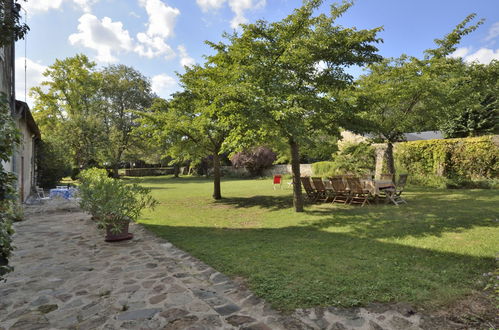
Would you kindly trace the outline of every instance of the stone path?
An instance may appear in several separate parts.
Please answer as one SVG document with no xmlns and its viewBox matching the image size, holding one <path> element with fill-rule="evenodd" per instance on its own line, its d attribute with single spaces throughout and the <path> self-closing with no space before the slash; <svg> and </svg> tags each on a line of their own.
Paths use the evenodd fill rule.
<svg viewBox="0 0 499 330">
<path fill-rule="evenodd" d="M 14 239 L 16 248 L 12 261 L 15 271 L 9 274 L 6 283 L 0 283 L 0 329 L 113 329 L 117 328 L 134 329 L 354 329 L 419 329 L 422 318 L 409 309 L 391 310 L 381 307 L 377 309 L 352 309 L 322 308 L 299 310 L 289 316 L 279 313 L 239 284 L 193 257 L 136 225 L 132 226 L 135 238 L 129 241 L 109 244 L 103 241 L 103 233 L 98 231 L 90 217 L 76 208 L 68 206 L 51 208 L 46 206 L 27 206 L 27 219 L 15 225 L 16 233 Z"/>
</svg>

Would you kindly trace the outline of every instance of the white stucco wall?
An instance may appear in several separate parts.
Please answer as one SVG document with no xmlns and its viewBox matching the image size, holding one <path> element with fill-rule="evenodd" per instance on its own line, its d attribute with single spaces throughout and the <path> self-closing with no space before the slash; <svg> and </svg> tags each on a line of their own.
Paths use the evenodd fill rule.
<svg viewBox="0 0 499 330">
<path fill-rule="evenodd" d="M 34 140 L 32 136 L 33 133 L 29 130 L 25 120 L 22 118 L 15 122 L 21 134 L 21 143 L 15 147 L 14 154 L 9 162 L 4 163 L 4 168 L 8 171 L 15 173 L 18 179 L 18 189 L 21 202 L 25 202 L 29 196 L 35 184 L 35 169 L 34 165 L 35 161 L 34 144 Z"/>
</svg>

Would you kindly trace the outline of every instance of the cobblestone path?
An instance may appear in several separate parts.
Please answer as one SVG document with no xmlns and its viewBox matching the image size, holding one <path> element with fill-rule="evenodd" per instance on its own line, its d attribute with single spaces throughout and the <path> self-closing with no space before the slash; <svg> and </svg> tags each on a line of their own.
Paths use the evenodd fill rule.
<svg viewBox="0 0 499 330">
<path fill-rule="evenodd" d="M 15 225 L 14 242 L 17 248 L 12 259 L 15 271 L 7 275 L 7 283 L 0 283 L 0 329 L 256 329 L 419 329 L 420 317 L 404 311 L 330 308 L 299 310 L 289 315 L 277 312 L 242 286 L 193 257 L 134 224 L 131 229 L 135 236 L 133 240 L 111 244 L 103 242 L 103 233 L 98 231 L 89 216 L 76 209 L 51 210 L 29 205 L 27 219 Z"/>
</svg>

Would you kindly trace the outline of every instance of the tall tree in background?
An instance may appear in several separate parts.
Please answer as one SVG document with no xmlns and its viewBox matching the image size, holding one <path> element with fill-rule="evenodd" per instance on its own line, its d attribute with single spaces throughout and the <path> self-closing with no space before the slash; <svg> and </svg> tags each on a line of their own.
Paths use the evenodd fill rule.
<svg viewBox="0 0 499 330">
<path fill-rule="evenodd" d="M 220 180 L 221 176 L 220 169 L 220 155 L 224 150 L 225 144 L 231 130 L 231 126 L 224 114 L 230 108 L 236 106 L 231 100 L 231 85 L 232 81 L 228 69 L 213 65 L 208 65 L 204 67 L 196 66 L 188 69 L 179 79 L 185 91 L 175 94 L 169 102 L 159 100 L 155 102 L 150 112 L 144 116 L 143 124 L 150 128 L 154 128 L 156 138 L 167 146 L 167 155 L 173 157 L 176 162 L 188 159 L 197 160 L 209 156 L 213 159 L 213 172 L 214 184 L 213 199 L 222 199 Z"/>
<path fill-rule="evenodd" d="M 137 124 L 138 112 L 142 112 L 150 106 L 153 98 L 150 83 L 146 77 L 133 68 L 123 65 L 113 65 L 101 70 L 102 83 L 101 92 L 104 99 L 103 110 L 103 117 L 106 137 L 105 142 L 106 147 L 103 150 L 103 159 L 112 166 L 114 176 L 118 177 L 118 169 L 124 154 L 135 142 L 135 137 L 133 133 L 133 129 Z"/>
<path fill-rule="evenodd" d="M 457 115 L 449 119 L 440 126 L 446 137 L 462 137 L 475 136 L 487 134 L 499 134 L 499 61 L 495 60 L 488 64 L 483 64 L 473 63 L 466 66 L 462 73 L 463 82 L 456 89 L 460 94 L 455 96 L 457 102 L 453 102 L 453 109 L 457 111 Z"/>
<path fill-rule="evenodd" d="M 459 104 L 464 96 L 462 87 L 466 82 L 465 72 L 467 67 L 461 60 L 447 57 L 452 53 L 463 36 L 472 32 L 480 25 L 481 21 L 474 25 L 467 26 L 475 18 L 475 14 L 469 16 L 450 33 L 442 39 L 436 39 L 437 48 L 427 50 L 423 59 L 403 55 L 394 59 L 385 59 L 378 63 L 373 63 L 368 67 L 369 73 L 359 78 L 357 82 L 357 87 L 351 95 L 355 96 L 356 107 L 363 112 L 362 116 L 367 122 L 366 131 L 387 143 L 386 161 L 388 172 L 395 175 L 395 169 L 393 155 L 393 143 L 403 140 L 403 133 L 421 131 L 430 128 L 434 129 L 442 122 L 455 115 Z"/>
<path fill-rule="evenodd" d="M 53 140 L 64 144 L 69 151 L 75 165 L 82 166 L 87 166 L 98 161 L 100 149 L 104 141 L 104 127 L 102 119 L 103 102 L 100 91 L 101 83 L 101 75 L 95 71 L 95 63 L 91 62 L 85 55 L 77 55 L 63 60 L 58 60 L 43 73 L 46 79 L 41 85 L 32 89 L 32 94 L 35 98 L 35 104 L 33 108 L 33 113 L 43 135 L 50 135 L 55 137 Z"/>
<path fill-rule="evenodd" d="M 303 6 L 281 21 L 273 23 L 259 21 L 254 24 L 244 25 L 242 35 L 228 36 L 229 44 L 211 44 L 219 52 L 215 56 L 231 58 L 238 68 L 233 70 L 240 73 L 239 80 L 247 86 L 241 90 L 251 95 L 252 103 L 245 107 L 237 107 L 229 116 L 237 129 L 232 137 L 274 134 L 276 138 L 285 139 L 290 150 L 294 185 L 294 207 L 297 212 L 303 211 L 303 201 L 300 180 L 300 147 L 309 137 L 324 134 L 337 134 L 339 126 L 348 126 L 350 114 L 343 111 L 344 107 L 339 107 L 335 101 L 336 93 L 346 88 L 354 78 L 345 72 L 345 68 L 352 65 L 363 65 L 380 59 L 373 44 L 380 41 L 375 36 L 381 29 L 361 30 L 339 26 L 335 21 L 348 10 L 351 4 L 333 5 L 328 15 L 324 14 L 314 16 L 314 13 L 323 1 L 306 1 Z M 253 133 L 248 127 L 253 126 Z"/>
</svg>

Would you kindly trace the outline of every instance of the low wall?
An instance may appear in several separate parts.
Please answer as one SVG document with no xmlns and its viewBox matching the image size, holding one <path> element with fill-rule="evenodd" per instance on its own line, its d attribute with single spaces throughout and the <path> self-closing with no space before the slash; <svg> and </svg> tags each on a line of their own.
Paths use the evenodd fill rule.
<svg viewBox="0 0 499 330">
<path fill-rule="evenodd" d="M 163 175 L 174 174 L 174 170 L 173 167 L 168 167 L 164 168 L 141 168 L 125 169 L 125 176 L 136 176 L 134 177 L 141 176 L 152 176 Z"/>
<path fill-rule="evenodd" d="M 287 174 L 292 174 L 291 165 L 289 164 L 284 164 L 282 165 L 273 165 L 271 168 L 264 170 L 263 175 L 266 176 L 272 176 L 280 174 L 282 175 Z M 236 168 L 232 166 L 222 166 L 222 172 L 230 173 L 230 174 L 238 176 L 248 176 L 249 172 L 244 168 Z M 312 168 L 311 164 L 300 164 L 300 172 L 302 176 L 312 176 Z"/>
</svg>

